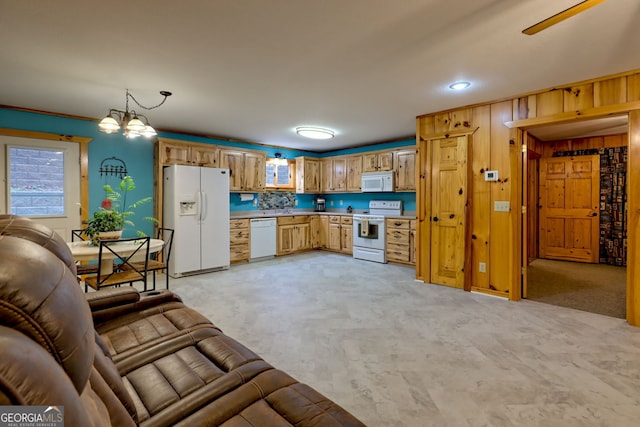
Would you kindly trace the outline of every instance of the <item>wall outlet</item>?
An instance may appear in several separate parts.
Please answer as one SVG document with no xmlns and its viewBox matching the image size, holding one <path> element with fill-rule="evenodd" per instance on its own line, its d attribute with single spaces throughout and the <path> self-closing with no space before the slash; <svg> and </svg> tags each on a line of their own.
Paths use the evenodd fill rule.
<svg viewBox="0 0 640 427">
<path fill-rule="evenodd" d="M 494 204 L 494 211 L 499 212 L 509 212 L 510 210 L 510 202 L 508 201 L 495 201 Z"/>
<path fill-rule="evenodd" d="M 295 207 L 299 206 L 298 205 L 298 199 L 295 199 L 294 204 Z"/>
<path fill-rule="evenodd" d="M 480 262 L 479 265 L 479 272 L 482 273 L 486 273 L 486 263 L 484 262 Z"/>
<path fill-rule="evenodd" d="M 258 203 L 258 200 L 254 198 L 252 204 L 255 208 L 256 207 Z"/>
<path fill-rule="evenodd" d="M 332 201 L 329 202 L 331 207 L 332 206 L 334 205 L 334 202 Z"/>
<path fill-rule="evenodd" d="M 343 200 L 339 200 L 339 205 L 342 206 L 343 204 Z"/>
</svg>

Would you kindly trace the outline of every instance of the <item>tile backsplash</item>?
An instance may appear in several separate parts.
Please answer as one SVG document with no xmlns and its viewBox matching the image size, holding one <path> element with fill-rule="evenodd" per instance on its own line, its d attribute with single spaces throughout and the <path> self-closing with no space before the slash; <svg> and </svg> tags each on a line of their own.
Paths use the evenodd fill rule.
<svg viewBox="0 0 640 427">
<path fill-rule="evenodd" d="M 292 208 L 295 208 L 296 192 L 289 192 L 269 191 L 271 192 L 257 193 L 257 199 L 258 209 L 263 210 Z"/>
</svg>

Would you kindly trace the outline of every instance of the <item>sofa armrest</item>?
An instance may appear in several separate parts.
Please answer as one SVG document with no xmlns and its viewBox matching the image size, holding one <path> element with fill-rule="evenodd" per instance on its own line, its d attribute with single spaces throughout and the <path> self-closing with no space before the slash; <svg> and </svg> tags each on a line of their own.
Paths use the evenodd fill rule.
<svg viewBox="0 0 640 427">
<path fill-rule="evenodd" d="M 134 287 L 121 287 L 119 288 L 110 288 L 104 289 L 94 292 L 87 293 L 86 297 L 92 312 L 101 310 L 109 307 L 134 303 L 140 300 L 140 294 Z"/>
<path fill-rule="evenodd" d="M 130 313 L 146 309 L 157 305 L 169 302 L 182 302 L 181 298 L 177 295 L 167 290 L 159 290 L 140 292 L 132 287 L 122 287 L 120 288 L 111 288 L 88 293 L 87 297 L 92 313 L 94 324 L 97 325 L 105 321 Z"/>
</svg>

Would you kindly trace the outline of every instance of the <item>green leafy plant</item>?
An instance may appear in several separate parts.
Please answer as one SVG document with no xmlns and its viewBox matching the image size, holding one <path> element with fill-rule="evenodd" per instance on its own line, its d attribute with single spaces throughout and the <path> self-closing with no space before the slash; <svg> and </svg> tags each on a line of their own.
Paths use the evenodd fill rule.
<svg viewBox="0 0 640 427">
<path fill-rule="evenodd" d="M 127 195 L 136 188 L 134 179 L 130 176 L 125 176 L 118 185 L 118 189 L 114 190 L 109 184 L 104 185 L 105 197 L 102 202 L 99 210 L 95 211 L 93 217 L 86 222 L 85 234 L 95 243 L 97 237 L 100 232 L 123 230 L 127 226 L 132 227 L 136 226 L 130 217 L 135 214 L 135 209 L 142 205 L 152 201 L 152 197 L 146 197 L 127 205 Z M 144 219 L 157 223 L 157 219 L 153 217 L 144 217 Z M 146 236 L 147 235 L 138 229 L 136 232 L 138 236 Z"/>
</svg>

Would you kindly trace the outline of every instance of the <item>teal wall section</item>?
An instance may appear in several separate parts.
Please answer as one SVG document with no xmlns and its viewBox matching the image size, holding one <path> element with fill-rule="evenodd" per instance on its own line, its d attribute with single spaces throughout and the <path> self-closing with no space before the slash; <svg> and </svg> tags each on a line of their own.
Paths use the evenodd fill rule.
<svg viewBox="0 0 640 427">
<path fill-rule="evenodd" d="M 153 143 L 146 139 L 129 140 L 120 134 L 109 135 L 99 132 L 96 121 L 62 117 L 54 115 L 23 111 L 7 108 L 0 108 L 0 127 L 31 131 L 35 131 L 92 138 L 89 148 L 89 191 L 90 195 L 88 208 L 91 213 L 97 210 L 104 195 L 102 188 L 105 183 L 116 184 L 119 180 L 100 176 L 99 169 L 102 159 L 116 157 L 125 160 L 129 174 L 135 179 L 136 189 L 132 192 L 130 200 L 137 200 L 153 193 Z M 278 152 L 285 158 L 292 159 L 298 156 L 326 157 L 336 155 L 354 154 L 367 151 L 414 145 L 414 138 L 363 147 L 320 153 L 257 145 L 168 132 L 159 132 L 160 137 L 265 151 L 268 158 Z M 355 209 L 367 209 L 369 200 L 403 200 L 405 210 L 415 210 L 415 193 L 367 193 L 363 194 L 345 193 L 327 195 L 328 208 L 345 208 L 350 205 Z M 137 210 L 134 220 L 136 228 L 149 234 L 153 229 L 152 225 L 141 218 L 153 215 L 153 204 L 148 204 Z M 243 211 L 256 209 L 251 201 L 243 202 L 237 193 L 231 193 L 230 198 L 230 207 L 232 211 Z M 315 209 L 313 195 L 296 195 L 299 209 Z M 338 204 L 342 199 L 342 207 Z"/>
</svg>

